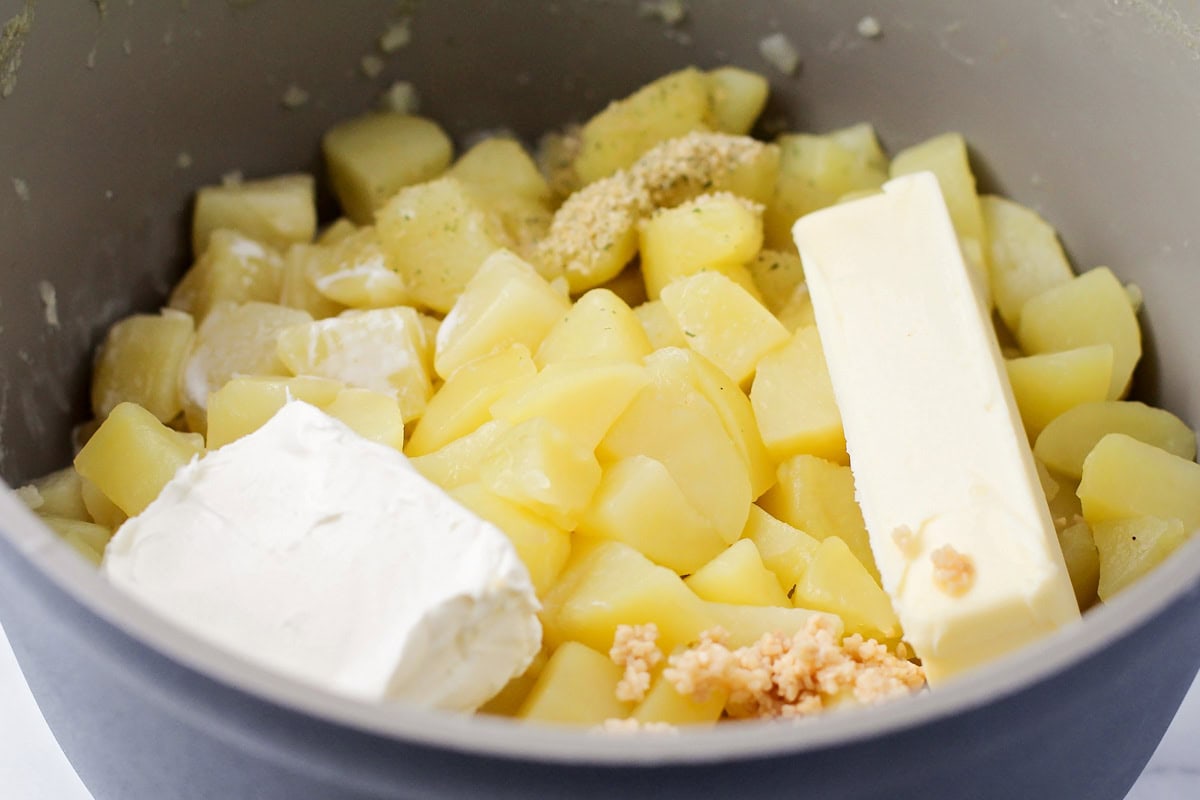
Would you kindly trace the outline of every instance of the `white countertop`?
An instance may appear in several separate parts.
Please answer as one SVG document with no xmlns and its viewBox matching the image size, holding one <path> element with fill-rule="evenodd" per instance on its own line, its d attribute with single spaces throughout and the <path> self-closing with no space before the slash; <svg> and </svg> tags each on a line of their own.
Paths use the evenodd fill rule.
<svg viewBox="0 0 1200 800">
<path fill-rule="evenodd" d="M 20 672 L 6 638 L 0 627 L 0 786 L 4 800 L 92 800 L 61 752 L 40 714 Z M 1195 744 L 1200 737 L 1200 679 L 1198 679 L 1144 774 L 1126 800 L 1178 800 L 1200 797 L 1200 748 Z"/>
</svg>

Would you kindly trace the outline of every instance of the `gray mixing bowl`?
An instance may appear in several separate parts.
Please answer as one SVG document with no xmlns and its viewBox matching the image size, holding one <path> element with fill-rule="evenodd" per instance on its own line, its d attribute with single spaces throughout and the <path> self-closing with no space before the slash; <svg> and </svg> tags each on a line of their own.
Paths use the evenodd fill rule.
<svg viewBox="0 0 1200 800">
<path fill-rule="evenodd" d="M 90 352 L 104 328 L 125 313 L 157 306 L 183 269 L 189 192 L 235 168 L 250 176 L 317 166 L 318 135 L 334 121 L 370 106 L 382 87 L 398 77 L 416 82 L 427 113 L 460 134 L 504 125 L 530 137 L 549 125 L 584 116 L 650 78 L 682 65 L 730 62 L 767 70 L 756 43 L 772 31 L 785 31 L 804 57 L 796 77 L 771 72 L 774 96 L 768 115 L 812 131 L 872 119 L 892 151 L 938 131 L 960 129 L 983 157 L 975 163 L 987 186 L 1039 207 L 1059 226 L 1079 268 L 1105 263 L 1144 289 L 1149 357 L 1140 372 L 1139 392 L 1188 419 L 1200 421 L 1200 363 L 1194 355 L 1200 255 L 1200 7 L 1166 0 L 943 0 L 726 2 L 686 0 L 690 17 L 677 33 L 639 15 L 637 2 L 394 2 L 176 1 L 81 3 L 0 0 L 0 21 L 31 8 L 33 28 L 0 48 L 0 82 L 15 76 L 12 94 L 0 102 L 0 473 L 13 485 L 67 463 L 69 427 L 84 417 Z M 5 492 L 0 497 L 0 616 L 46 717 L 82 778 L 99 800 L 481 797 L 797 797 L 1121 798 L 1153 752 L 1200 664 L 1200 538 L 1142 583 L 1069 630 L 927 696 L 798 725 L 751 724 L 680 736 L 612 737 L 357 705 L 261 672 L 171 629 L 112 591 Z M 414 12 L 413 39 L 373 82 L 358 69 L 389 19 Z M 861 39 L 855 26 L 866 13 L 878 17 L 882 38 Z M 308 92 L 308 103 L 289 110 L 280 100 L 291 84 Z M 57 324 L 48 323 L 46 281 L 55 291 Z"/>
</svg>

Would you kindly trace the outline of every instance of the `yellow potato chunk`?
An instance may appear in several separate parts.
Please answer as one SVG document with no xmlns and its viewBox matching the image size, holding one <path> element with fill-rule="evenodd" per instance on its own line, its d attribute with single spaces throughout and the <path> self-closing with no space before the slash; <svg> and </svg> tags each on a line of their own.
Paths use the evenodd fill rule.
<svg viewBox="0 0 1200 800">
<path fill-rule="evenodd" d="M 766 78 L 760 74 L 732 66 L 726 66 L 711 70 L 707 74 L 710 84 L 710 97 L 714 129 L 724 132 L 741 135 L 748 134 L 764 108 L 768 98 L 769 84 Z"/>
<path fill-rule="evenodd" d="M 1080 610 L 1085 610 L 1096 603 L 1100 569 L 1100 563 L 1098 551 L 1091 528 L 1085 520 L 1080 520 L 1058 531 L 1058 539 Z"/>
<path fill-rule="evenodd" d="M 427 479 L 447 491 L 479 480 L 479 465 L 483 456 L 511 426 L 507 423 L 493 420 L 483 424 L 470 433 L 443 446 L 432 452 L 411 458 L 410 463 Z"/>
<path fill-rule="evenodd" d="M 333 189 L 346 215 L 357 224 L 370 224 L 374 213 L 402 188 L 433 179 L 442 173 L 451 162 L 453 146 L 449 138 L 436 123 L 428 119 L 395 113 L 372 113 L 345 121 L 331 128 L 323 137 L 322 148 Z"/>
<path fill-rule="evenodd" d="M 785 346 L 763 357 L 759 363 L 750 393 L 750 400 L 764 444 L 772 459 L 780 462 L 794 455 L 804 453 L 843 463 L 848 462 L 844 431 L 816 326 L 798 329 Z"/>
<path fill-rule="evenodd" d="M 779 465 L 778 472 L 779 483 L 759 499 L 760 506 L 773 516 L 819 540 L 835 536 L 842 539 L 877 582 L 878 575 L 861 511 L 856 501 L 853 476 L 849 468 L 814 456 L 798 454 Z"/>
<path fill-rule="evenodd" d="M 716 272 L 703 272 L 677 281 L 664 288 L 661 300 L 677 325 L 682 330 L 690 348 L 709 359 L 738 385 L 748 384 L 761 357 L 789 341 L 788 332 L 765 307 L 727 277 Z"/>
<path fill-rule="evenodd" d="M 1098 552 L 1099 572 L 1097 591 L 1099 598 L 1105 602 L 1156 567 L 1189 538 L 1188 531 L 1179 519 L 1164 519 L 1151 516 L 1140 516 L 1132 518 L 1099 522 L 1093 528 L 1095 547 Z"/>
<path fill-rule="evenodd" d="M 603 724 L 607 719 L 619 719 L 627 717 L 632 709 L 632 704 L 617 700 L 616 688 L 624 672 L 607 655 L 607 646 L 601 652 L 576 642 L 566 642 L 555 650 L 516 715 L 520 719 L 548 723 L 594 726 Z"/>
<path fill-rule="evenodd" d="M 403 414 L 397 400 L 393 397 L 367 389 L 349 387 L 339 391 L 337 395 L 323 410 L 332 417 L 342 422 L 362 437 L 399 450 L 403 449 L 405 431 Z"/>
<path fill-rule="evenodd" d="M 160 315 L 138 314 L 119 321 L 111 327 L 97 352 L 91 390 L 92 411 L 97 419 L 103 419 L 120 402 L 133 402 L 147 409 L 161 421 L 167 422 L 179 415 L 183 407 L 179 386 L 180 377 L 194 338 L 194 324 L 190 315 L 167 309 Z"/>
<path fill-rule="evenodd" d="M 201 324 L 219 303 L 277 302 L 280 298 L 283 274 L 283 259 L 278 252 L 235 231 L 217 230 L 210 235 L 208 247 L 175 287 L 168 300 L 168 307 L 191 314 L 197 324 Z"/>
<path fill-rule="evenodd" d="M 531 266 L 509 251 L 501 250 L 488 257 L 467 285 L 448 315 L 438 333 L 434 366 L 438 375 L 447 378 L 457 369 L 472 360 L 519 343 L 534 351 L 548 332 L 569 310 L 570 302 L 550 286 Z"/>
<path fill-rule="evenodd" d="M 605 289 L 616 295 L 628 306 L 632 309 L 647 301 L 644 282 L 641 276 L 640 268 L 636 266 L 630 266 L 621 271 L 617 276 L 607 281 L 598 288 Z"/>
<path fill-rule="evenodd" d="M 465 153 L 450 169 L 448 173 L 470 187 L 482 206 L 497 215 L 512 247 L 524 257 L 531 257 L 536 241 L 545 236 L 553 216 L 549 203 L 551 192 L 545 179 L 521 144 L 511 138 L 489 138 L 478 143 Z"/>
<path fill-rule="evenodd" d="M 728 690 L 720 689 L 709 692 L 702 702 L 691 695 L 680 695 L 669 681 L 661 676 L 655 678 L 645 697 L 634 709 L 630 717 L 642 723 L 663 723 L 674 726 L 710 725 L 716 723 L 723 713 L 728 697 Z"/>
<path fill-rule="evenodd" d="M 468 362 L 454 371 L 430 400 L 424 414 L 415 426 L 406 449 L 407 454 L 414 457 L 428 454 L 473 431 L 491 418 L 490 407 L 497 399 L 529 383 L 538 372 L 527 346 L 519 343 Z"/>
<path fill-rule="evenodd" d="M 1132 401 L 1109 401 L 1091 403 L 1077 406 L 1051 422 L 1037 439 L 1034 449 L 1035 455 L 1049 467 L 1060 474 L 1081 479 L 1085 459 L 1099 441 L 1109 433 L 1121 433 L 1190 461 L 1196 457 L 1196 433 L 1171 412 Z"/>
<path fill-rule="evenodd" d="M 812 561 L 798 583 L 793 598 L 795 606 L 837 614 L 843 620 L 846 632 L 880 640 L 893 640 L 902 636 L 900 625 L 887 595 L 847 545 L 839 537 L 829 537 L 822 541 Z"/>
<path fill-rule="evenodd" d="M 536 417 L 542 417 L 556 425 L 584 447 L 594 449 L 633 402 L 651 378 L 644 368 L 633 364 L 615 362 L 594 364 L 572 361 L 549 364 L 529 383 L 497 400 L 491 407 L 493 417 L 514 425 Z"/>
<path fill-rule="evenodd" d="M 177 470 L 202 453 L 202 449 L 192 437 L 167 428 L 149 412 L 132 403 L 122 403 L 114 409 L 75 458 L 74 465 L 81 476 L 93 484 L 124 513 L 132 516 L 139 513 L 155 499 Z"/>
<path fill-rule="evenodd" d="M 741 266 L 752 259 L 762 246 L 763 239 L 761 211 L 758 207 L 729 193 L 703 195 L 676 207 L 660 210 L 639 225 L 639 245 L 642 273 L 649 299 L 658 299 L 664 287 L 676 280 L 705 271 L 722 271 Z"/>
<path fill-rule="evenodd" d="M 520 675 L 510 680 L 498 694 L 479 708 L 478 713 L 510 717 L 515 716 L 541 674 L 550 656 L 544 647 L 534 658 L 527 669 Z"/>
<path fill-rule="evenodd" d="M 799 257 L 796 253 L 777 250 L 763 249 L 747 265 L 753 280 L 768 310 L 777 315 L 787 306 L 797 288 L 804 283 L 803 267 Z"/>
<path fill-rule="evenodd" d="M 1107 399 L 1119 399 L 1126 394 L 1135 367 L 1142 354 L 1140 329 L 1133 309 L 1124 288 L 1109 269 L 1101 267 L 1077 276 L 1069 282 L 1049 289 L 1027 301 L 1022 310 L 1017 336 L 1023 351 L 1030 354 L 1061 351 L 1096 344 L 1110 344 L 1113 349 L 1113 367 Z"/>
<path fill-rule="evenodd" d="M 328 247 L 322 244 L 294 244 L 286 251 L 282 272 L 279 305 L 305 311 L 314 319 L 323 319 L 335 316 L 345 310 L 345 306 L 330 299 L 319 291 L 310 280 L 309 275 L 322 272 L 327 261 Z"/>
<path fill-rule="evenodd" d="M 376 213 L 376 226 L 380 240 L 389 259 L 401 272 L 413 299 L 439 313 L 447 313 L 486 258 L 502 246 L 505 238 L 499 224 L 486 213 L 470 190 L 456 179 L 448 177 L 404 188 Z"/>
<path fill-rule="evenodd" d="M 567 314 L 550 329 L 541 343 L 534 357 L 539 368 L 551 363 L 576 360 L 639 362 L 653 350 L 649 339 L 634 313 L 622 299 L 608 289 L 598 288 L 589 291 L 579 298 Z"/>
<path fill-rule="evenodd" d="M 113 531 L 99 524 L 73 519 L 45 516 L 43 522 L 65 540 L 75 550 L 94 565 L 99 566 L 108 542 L 113 535 Z"/>
<path fill-rule="evenodd" d="M 649 340 L 653 349 L 657 350 L 667 347 L 676 347 L 683 348 L 687 346 L 687 339 L 661 301 L 656 300 L 645 302 L 633 309 Z"/>
<path fill-rule="evenodd" d="M 758 605 L 732 604 L 705 602 L 705 609 L 729 635 L 727 642 L 728 646 L 734 648 L 754 645 L 764 634 L 777 634 L 792 636 L 805 628 L 810 619 L 817 615 L 831 621 L 839 636 L 843 626 L 840 618 L 834 615 L 806 608 Z"/>
<path fill-rule="evenodd" d="M 507 535 L 528 570 L 535 589 L 539 596 L 547 591 L 561 572 L 570 555 L 571 539 L 568 534 L 536 514 L 505 498 L 498 496 L 480 483 L 469 483 L 450 490 L 451 497 L 480 517 L 494 524 Z"/>
<path fill-rule="evenodd" d="M 313 176 L 306 174 L 292 174 L 265 179 L 203 187 L 197 192 L 192 221 L 192 244 L 194 257 L 199 257 L 207 248 L 211 234 L 218 229 L 234 230 L 277 250 L 284 251 L 290 244 L 311 242 L 316 232 L 317 217 Z"/>
<path fill-rule="evenodd" d="M 811 327 L 816 325 L 815 314 L 807 285 L 801 284 L 796 287 L 785 305 L 780 310 L 777 315 L 779 320 L 789 332 L 794 333 L 805 327 Z"/>
<path fill-rule="evenodd" d="M 638 251 L 638 222 L 649 209 L 650 203 L 644 188 L 623 172 L 588 185 L 568 197 L 555 213 L 545 237 L 535 248 L 535 261 L 541 274 L 549 276 L 563 276 L 568 280 L 571 291 L 577 294 L 605 283 L 621 273 Z"/>
<path fill-rule="evenodd" d="M 317 235 L 316 239 L 316 243 L 322 245 L 332 245 L 337 243 L 348 237 L 355 232 L 359 227 L 343 216 L 332 223 Z"/>
<path fill-rule="evenodd" d="M 573 531 L 582 511 L 587 507 L 601 480 L 601 468 L 591 449 L 579 444 L 551 422 L 539 417 L 520 423 L 502 435 L 481 460 L 479 471 L 482 483 L 493 492 L 549 520 L 562 530 Z"/>
<path fill-rule="evenodd" d="M 357 309 L 387 308 L 409 302 L 409 292 L 399 269 L 384 250 L 376 230 L 372 225 L 357 229 L 335 242 L 318 246 L 313 257 L 306 264 L 308 280 L 321 294 L 340 305 Z"/>
<path fill-rule="evenodd" d="M 209 396 L 206 435 L 208 449 L 214 450 L 256 431 L 268 421 L 288 402 L 295 399 L 323 408 L 333 401 L 343 386 L 339 382 L 321 378 L 307 377 L 288 378 L 270 377 L 238 377 L 231 380 Z"/>
<path fill-rule="evenodd" d="M 86 506 L 83 501 L 81 477 L 73 467 L 65 467 L 34 481 L 30 485 L 37 493 L 39 501 L 36 507 L 30 507 L 40 515 L 73 520 L 87 521 L 91 519 Z"/>
<path fill-rule="evenodd" d="M 344 312 L 335 318 L 304 323 L 287 328 L 278 334 L 278 357 L 294 375 L 311 375 L 339 381 L 347 385 L 371 390 L 398 399 L 405 420 L 416 419 L 422 415 L 432 391 L 432 385 L 423 363 L 426 333 L 416 311 L 409 307 Z"/>
<path fill-rule="evenodd" d="M 713 602 L 741 605 L 775 606 L 788 607 L 790 603 L 775 574 L 766 568 L 753 542 L 742 538 L 685 579 L 685 584 L 702 599 Z"/>
<path fill-rule="evenodd" d="M 81 486 L 81 496 L 90 518 L 93 522 L 113 532 L 122 525 L 129 515 L 123 511 L 107 497 L 102 490 L 89 480 L 83 479 Z"/>
<path fill-rule="evenodd" d="M 772 571 L 785 591 L 790 592 L 798 583 L 805 570 L 814 557 L 820 542 L 811 536 L 772 516 L 757 505 L 752 505 L 742 537 L 754 543 L 765 567 Z"/>
<path fill-rule="evenodd" d="M 1144 516 L 1181 519 L 1188 531 L 1200 527 L 1200 465 L 1155 446 L 1121 433 L 1111 433 L 1101 438 L 1084 461 L 1081 480 L 1077 492 L 1082 504 L 1083 515 L 1095 530 L 1098 522 Z"/>
<path fill-rule="evenodd" d="M 613 102 L 586 123 L 580 132 L 580 149 L 573 165 L 580 182 L 586 185 L 631 165 L 644 153 L 659 143 L 695 130 L 708 130 L 713 122 L 709 97 L 709 82 L 705 74 L 694 68 L 687 68 L 655 80 L 628 97 Z"/>
<path fill-rule="evenodd" d="M 1074 276 L 1054 229 L 1033 210 L 1007 199 L 992 195 L 983 195 L 979 200 L 989 243 L 991 289 L 999 314 L 1010 330 L 1018 330 L 1021 311 L 1026 301 L 1048 289 L 1069 282 Z"/>
<path fill-rule="evenodd" d="M 1113 361 L 1113 347 L 1107 344 L 1099 344 L 1064 351 L 1009 359 L 1006 363 L 1007 372 L 1026 432 L 1034 439 L 1055 419 L 1076 406 L 1104 400 L 1109 395 Z"/>
</svg>

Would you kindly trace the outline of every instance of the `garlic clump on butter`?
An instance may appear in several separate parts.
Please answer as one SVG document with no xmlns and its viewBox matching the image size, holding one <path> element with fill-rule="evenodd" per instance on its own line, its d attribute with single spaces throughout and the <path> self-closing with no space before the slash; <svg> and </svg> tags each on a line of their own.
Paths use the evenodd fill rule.
<svg viewBox="0 0 1200 800">
<path fill-rule="evenodd" d="M 402 453 L 364 439 L 307 403 L 290 402 L 261 429 L 181 468 L 154 502 L 122 526 L 106 550 L 102 569 L 112 583 L 176 624 L 259 665 L 341 694 L 368 701 L 397 701 L 451 710 L 473 710 L 525 669 L 541 646 L 539 606 L 528 572 L 505 534 L 459 505 L 413 469 Z"/>
</svg>

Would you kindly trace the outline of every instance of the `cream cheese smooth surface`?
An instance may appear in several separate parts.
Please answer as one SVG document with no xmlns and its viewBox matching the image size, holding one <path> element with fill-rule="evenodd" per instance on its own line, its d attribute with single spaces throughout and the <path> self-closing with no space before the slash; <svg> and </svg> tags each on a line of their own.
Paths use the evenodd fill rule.
<svg viewBox="0 0 1200 800">
<path fill-rule="evenodd" d="M 259 430 L 182 468 L 147 510 L 123 524 L 107 549 L 102 569 L 110 581 L 177 624 L 260 665 L 339 693 L 367 701 L 398 700 L 427 707 L 469 711 L 482 704 L 527 666 L 542 644 L 537 601 L 528 573 L 505 534 L 459 505 L 420 475 L 398 451 L 366 440 L 310 405 L 292 401 Z"/>
<path fill-rule="evenodd" d="M 842 419 L 858 495 L 882 582 L 932 684 L 1006 653 L 1079 617 L 1079 612 L 988 315 L 973 286 L 937 182 L 931 173 L 919 173 L 886 183 L 883 193 L 811 214 L 796 222 L 793 232 L 802 257 L 818 327 Z M 948 591 L 933 561 L 938 550 L 968 565 L 964 592 Z"/>
</svg>

